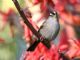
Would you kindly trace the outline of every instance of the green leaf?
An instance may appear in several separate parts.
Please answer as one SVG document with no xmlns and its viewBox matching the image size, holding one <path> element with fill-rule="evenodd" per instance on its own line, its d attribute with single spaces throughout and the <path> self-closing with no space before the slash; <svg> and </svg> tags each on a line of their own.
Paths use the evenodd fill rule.
<svg viewBox="0 0 80 60">
<path fill-rule="evenodd" d="M 0 9 L 2 6 L 2 0 L 0 0 Z"/>
</svg>

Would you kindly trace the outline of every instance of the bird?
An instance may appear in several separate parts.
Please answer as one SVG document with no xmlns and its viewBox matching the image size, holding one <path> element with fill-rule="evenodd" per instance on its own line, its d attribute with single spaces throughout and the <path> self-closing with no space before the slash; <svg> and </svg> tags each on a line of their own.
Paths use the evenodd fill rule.
<svg viewBox="0 0 80 60">
<path fill-rule="evenodd" d="M 59 23 L 58 15 L 57 12 L 50 13 L 50 15 L 48 18 L 42 25 L 40 28 L 38 32 L 41 34 L 42 36 L 51 41 L 54 40 L 57 37 L 58 34 L 60 29 L 60 24 Z M 54 13 L 54 14 L 53 14 Z"/>
<path fill-rule="evenodd" d="M 55 39 L 57 36 L 59 32 L 60 28 L 59 20 L 58 19 L 58 15 L 56 11 L 53 15 L 53 13 L 50 13 L 50 15 L 47 20 L 44 21 L 44 22 L 38 31 L 39 35 L 40 33 L 44 39 L 43 41 L 39 40 L 37 40 L 26 50 L 29 51 L 34 51 L 34 50 L 39 43 L 41 42 L 47 46 L 48 47 L 50 48 L 50 42 L 54 40 L 55 40 Z M 46 45 L 46 44 L 47 44 L 48 45 Z"/>
</svg>

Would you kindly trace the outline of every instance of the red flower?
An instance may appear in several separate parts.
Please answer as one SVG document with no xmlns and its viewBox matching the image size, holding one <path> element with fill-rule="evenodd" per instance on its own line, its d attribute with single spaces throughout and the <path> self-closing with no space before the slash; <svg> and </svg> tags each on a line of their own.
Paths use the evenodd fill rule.
<svg viewBox="0 0 80 60">
<path fill-rule="evenodd" d="M 70 43 L 69 48 L 69 49 L 67 53 L 65 54 L 71 58 L 75 57 L 80 56 L 80 44 L 78 40 L 71 40 L 73 39 L 69 40 L 69 45 Z"/>
<path fill-rule="evenodd" d="M 39 43 L 39 44 L 33 52 L 31 52 L 27 55 L 26 56 L 25 60 L 58 60 L 58 56 L 60 55 L 58 55 L 56 47 L 53 45 L 52 45 L 50 49 L 48 49 L 41 43 Z"/>
</svg>

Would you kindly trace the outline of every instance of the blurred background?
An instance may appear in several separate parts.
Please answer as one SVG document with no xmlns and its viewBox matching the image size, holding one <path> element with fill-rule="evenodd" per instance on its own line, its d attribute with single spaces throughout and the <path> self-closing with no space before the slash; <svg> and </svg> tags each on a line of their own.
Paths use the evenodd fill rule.
<svg viewBox="0 0 80 60">
<path fill-rule="evenodd" d="M 26 45 L 24 39 L 22 37 L 23 33 L 22 35 L 23 30 L 21 25 L 20 25 L 19 21 L 18 21 L 20 16 L 19 16 L 15 7 L 12 1 L 13 0 L 0 0 L 0 60 L 19 60 L 23 51 L 26 49 Z M 23 0 L 19 0 L 21 6 L 25 5 L 24 4 L 24 1 Z M 14 23 L 13 21 L 11 21 L 11 22 L 10 24 L 10 20 L 13 20 L 15 19 Z M 14 27 L 15 24 L 16 27 Z"/>
<path fill-rule="evenodd" d="M 21 56 L 22 52 L 26 50 L 26 43 L 24 38 L 23 37 L 23 31 L 24 31 L 20 23 L 20 17 L 12 1 L 13 0 L 0 0 L 0 60 L 19 60 L 19 59 Z M 65 31 L 66 31 L 67 38 L 70 39 L 68 38 L 73 38 L 77 40 L 80 40 L 80 0 L 54 0 L 55 6 L 56 11 L 59 13 L 59 20 L 61 28 L 60 31 L 59 37 L 60 39 L 56 39 L 58 40 L 62 39 L 61 40 L 62 42 L 60 44 L 64 43 L 63 40 L 66 40 L 65 34 L 64 30 Z M 26 4 L 25 6 L 24 0 L 18 0 L 21 6 L 21 7 L 25 8 Z M 62 33 L 63 35 L 60 35 Z M 65 37 L 64 39 L 63 37 L 64 37 Z"/>
</svg>

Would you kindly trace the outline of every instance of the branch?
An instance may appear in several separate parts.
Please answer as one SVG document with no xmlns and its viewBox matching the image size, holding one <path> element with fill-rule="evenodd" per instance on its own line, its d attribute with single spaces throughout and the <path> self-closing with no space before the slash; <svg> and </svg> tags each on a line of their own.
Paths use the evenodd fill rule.
<svg viewBox="0 0 80 60">
<path fill-rule="evenodd" d="M 34 34 L 36 34 L 34 35 L 38 37 L 38 40 L 37 40 L 29 47 L 27 51 L 33 51 L 36 47 L 38 44 L 38 43 L 42 42 L 47 48 L 50 48 L 50 45 L 48 40 L 43 37 L 42 36 L 42 35 L 37 32 L 32 25 L 28 20 L 25 15 L 19 4 L 17 0 L 11 0 L 14 2 L 15 6 L 17 9 L 19 13 L 23 19 L 25 24 L 28 26 L 33 33 Z"/>
<path fill-rule="evenodd" d="M 23 19 L 25 24 L 29 27 L 32 32 L 39 38 L 42 36 L 36 31 L 32 25 L 28 20 L 25 15 L 22 9 L 21 9 L 17 0 L 12 0 L 14 3 L 19 13 Z"/>
</svg>

